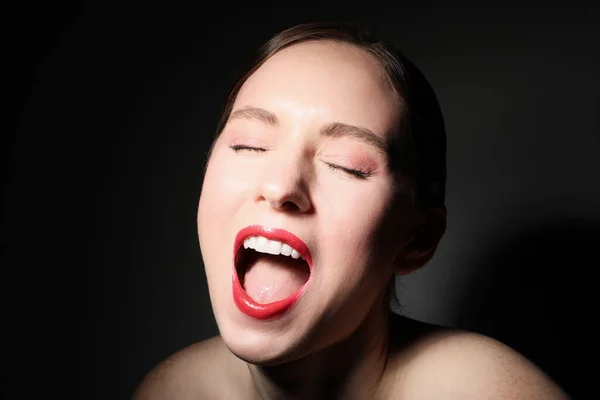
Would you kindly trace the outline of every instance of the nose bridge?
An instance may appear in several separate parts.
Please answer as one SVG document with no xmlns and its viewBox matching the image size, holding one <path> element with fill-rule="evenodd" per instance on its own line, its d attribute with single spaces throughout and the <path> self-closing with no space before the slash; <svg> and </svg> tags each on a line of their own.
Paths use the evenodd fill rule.
<svg viewBox="0 0 600 400">
<path fill-rule="evenodd" d="M 265 165 L 261 182 L 259 196 L 267 200 L 271 207 L 278 209 L 293 209 L 299 211 L 307 211 L 310 207 L 310 202 L 307 184 L 307 174 L 309 169 L 303 156 L 300 151 L 286 151 L 280 150 L 275 152 L 270 158 L 270 162 Z"/>
</svg>

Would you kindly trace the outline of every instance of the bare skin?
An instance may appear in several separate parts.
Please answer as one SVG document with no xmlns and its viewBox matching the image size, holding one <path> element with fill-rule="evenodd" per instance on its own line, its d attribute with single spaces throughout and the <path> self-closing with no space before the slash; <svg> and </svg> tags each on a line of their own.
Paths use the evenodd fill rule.
<svg viewBox="0 0 600 400">
<path fill-rule="evenodd" d="M 491 339 L 471 333 L 449 330 L 389 314 L 388 284 L 395 274 L 407 274 L 428 263 L 445 228 L 445 208 L 422 210 L 413 204 L 405 182 L 391 171 L 388 152 L 380 146 L 398 131 L 401 99 L 391 90 L 378 62 L 359 48 L 328 42 L 293 45 L 272 56 L 244 84 L 234 104 L 232 116 L 215 144 L 208 164 L 199 205 L 198 230 L 213 309 L 222 336 L 185 348 L 156 367 L 141 384 L 134 399 L 467 399 L 560 399 L 567 398 L 538 368 L 511 349 Z M 239 229 L 252 224 L 288 229 L 306 243 L 313 259 L 312 278 L 298 303 L 281 317 L 267 321 L 249 317 L 234 304 L 232 296 L 232 244 Z"/>
<path fill-rule="evenodd" d="M 344 343 L 305 359 L 285 366 L 258 368 L 239 359 L 230 352 L 219 336 L 187 347 L 162 362 L 147 375 L 133 396 L 134 400 L 182 399 L 399 399 L 421 400 L 434 399 L 462 400 L 477 399 L 536 399 L 555 400 L 568 399 L 567 395 L 538 368 L 512 349 L 490 338 L 472 333 L 448 329 L 412 320 L 396 315 L 390 315 L 389 335 L 385 341 L 374 341 L 368 354 L 359 355 L 348 349 Z M 320 362 L 333 356 L 337 361 L 334 365 Z"/>
</svg>

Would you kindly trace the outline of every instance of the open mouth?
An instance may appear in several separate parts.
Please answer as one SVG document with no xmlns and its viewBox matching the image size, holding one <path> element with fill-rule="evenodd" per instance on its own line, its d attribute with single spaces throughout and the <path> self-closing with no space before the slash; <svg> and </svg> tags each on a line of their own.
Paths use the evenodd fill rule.
<svg viewBox="0 0 600 400">
<path fill-rule="evenodd" d="M 241 230 L 236 237 L 234 252 L 233 294 L 235 303 L 241 311 L 255 318 L 264 319 L 274 317 L 287 311 L 301 297 L 311 277 L 312 267 L 312 260 L 307 246 L 298 238 L 285 230 L 268 228 L 257 226 L 250 226 Z"/>
<path fill-rule="evenodd" d="M 310 269 L 308 263 L 302 258 L 298 252 L 289 245 L 280 241 L 267 239 L 263 236 L 252 236 L 245 239 L 243 247 L 238 252 L 236 263 L 236 269 L 240 283 L 244 291 L 255 301 L 260 304 L 266 304 L 285 299 L 292 295 L 305 285 L 310 276 Z"/>
</svg>

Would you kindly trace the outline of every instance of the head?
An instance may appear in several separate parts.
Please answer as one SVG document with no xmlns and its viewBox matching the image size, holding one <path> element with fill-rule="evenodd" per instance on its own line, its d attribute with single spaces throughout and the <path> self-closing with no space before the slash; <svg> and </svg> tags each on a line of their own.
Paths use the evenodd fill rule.
<svg viewBox="0 0 600 400">
<path fill-rule="evenodd" d="M 253 363 L 270 364 L 297 359 L 347 338 L 368 320 L 373 311 L 387 306 L 388 287 L 396 274 L 406 275 L 429 262 L 445 229 L 445 133 L 441 112 L 431 87 L 415 66 L 390 46 L 351 26 L 335 24 L 304 24 L 279 33 L 261 49 L 256 62 L 235 85 L 227 101 L 208 160 L 198 211 L 198 230 L 213 309 L 223 340 L 236 356 Z M 240 256 L 235 240 L 242 228 L 255 225 L 288 231 L 305 244 L 311 257 L 310 268 L 285 256 Z M 232 275 L 237 275 L 249 294 L 254 289 L 245 286 L 299 286 L 301 294 L 292 305 L 279 315 L 263 319 L 244 314 L 235 304 L 232 293 Z M 259 304 L 276 300 L 257 294 L 256 287 L 251 295 Z"/>
</svg>

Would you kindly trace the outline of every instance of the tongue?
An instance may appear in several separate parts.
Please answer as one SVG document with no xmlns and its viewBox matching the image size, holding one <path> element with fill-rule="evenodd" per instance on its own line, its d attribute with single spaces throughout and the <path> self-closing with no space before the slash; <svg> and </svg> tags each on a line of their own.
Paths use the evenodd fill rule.
<svg viewBox="0 0 600 400">
<path fill-rule="evenodd" d="M 244 278 L 244 289 L 249 296 L 255 301 L 263 304 L 270 303 L 287 298 L 299 289 L 308 280 L 309 274 L 309 268 L 305 261 L 287 256 L 263 254 L 261 253 L 252 259 L 247 268 Z"/>
</svg>

